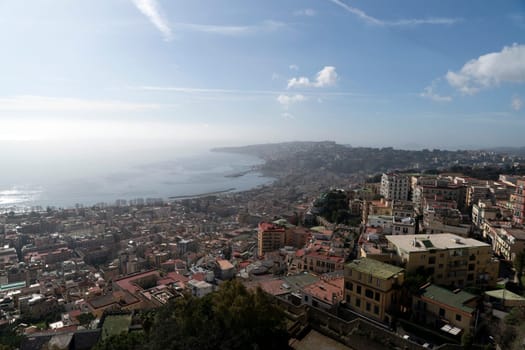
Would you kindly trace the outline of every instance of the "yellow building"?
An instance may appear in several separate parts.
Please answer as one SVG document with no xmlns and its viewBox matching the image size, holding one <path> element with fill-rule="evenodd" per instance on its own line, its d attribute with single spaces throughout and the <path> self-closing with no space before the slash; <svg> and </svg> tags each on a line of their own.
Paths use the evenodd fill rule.
<svg viewBox="0 0 525 350">
<path fill-rule="evenodd" d="M 452 335 L 456 335 L 463 331 L 469 331 L 474 325 L 477 311 L 476 308 L 479 297 L 464 291 L 458 291 L 454 292 L 434 285 L 428 285 L 420 290 L 419 295 L 414 295 L 412 308 L 415 321 L 421 324 L 444 330 L 448 330 L 447 325 L 451 328 L 456 328 L 459 333 Z"/>
<path fill-rule="evenodd" d="M 499 261 L 493 257 L 491 245 L 471 238 L 465 238 L 448 233 L 425 235 L 391 235 L 385 236 L 390 246 L 397 254 L 396 258 L 404 265 L 407 272 L 413 272 L 422 269 L 433 276 L 434 283 L 441 285 L 460 287 L 471 285 L 488 286 L 495 286 L 498 275 Z"/>
<path fill-rule="evenodd" d="M 345 265 L 344 273 L 345 285 L 344 291 L 346 306 L 352 310 L 374 319 L 387 323 L 391 323 L 391 313 L 399 307 L 401 292 L 401 286 L 404 280 L 404 269 L 396 266 L 384 263 L 371 259 L 363 258 L 365 259 L 359 259 Z"/>
</svg>

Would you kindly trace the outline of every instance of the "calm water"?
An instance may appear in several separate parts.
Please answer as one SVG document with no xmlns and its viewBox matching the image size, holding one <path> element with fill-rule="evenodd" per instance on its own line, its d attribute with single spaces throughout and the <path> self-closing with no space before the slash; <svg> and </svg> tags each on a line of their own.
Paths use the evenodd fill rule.
<svg viewBox="0 0 525 350">
<path fill-rule="evenodd" d="M 0 210 L 13 209 L 22 210 L 37 206 L 71 207 L 77 204 L 90 205 L 102 202 L 112 204 L 118 199 L 155 198 L 166 199 L 171 196 L 193 195 L 218 191 L 223 191 L 233 188 L 237 191 L 245 190 L 269 183 L 274 180 L 253 172 L 237 177 L 226 176 L 244 171 L 261 162 L 258 158 L 242 155 L 211 152 L 205 149 L 190 149 L 179 146 L 162 148 L 133 148 L 98 145 L 98 147 L 72 146 L 62 149 L 46 146 L 24 145 L 10 148 L 10 152 L 3 152 L 0 156 L 1 171 L 0 176 Z"/>
</svg>

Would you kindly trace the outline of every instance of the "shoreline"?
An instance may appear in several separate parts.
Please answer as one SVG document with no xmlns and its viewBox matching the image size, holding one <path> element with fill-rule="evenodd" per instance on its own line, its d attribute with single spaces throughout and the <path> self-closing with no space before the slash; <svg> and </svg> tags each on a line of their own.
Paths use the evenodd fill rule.
<svg viewBox="0 0 525 350">
<path fill-rule="evenodd" d="M 232 192 L 236 190 L 236 189 L 237 188 L 234 187 L 224 190 L 215 191 L 202 193 L 201 194 L 183 195 L 171 196 L 167 197 L 168 200 L 172 200 L 187 199 L 204 197 L 222 194 Z"/>
<path fill-rule="evenodd" d="M 235 154 L 241 156 L 247 156 L 258 159 L 244 170 L 240 170 L 236 172 L 223 174 L 221 177 L 232 179 L 241 178 L 247 175 L 256 174 L 260 177 L 268 178 L 267 182 L 259 184 L 249 188 L 239 189 L 236 183 L 232 186 L 222 190 L 217 190 L 200 193 L 181 194 L 160 196 L 156 195 L 128 198 L 117 197 L 109 199 L 108 203 L 103 200 L 92 204 L 79 202 L 64 205 L 34 201 L 12 203 L 0 205 L 0 214 L 4 213 L 8 213 L 12 211 L 16 213 L 41 212 L 45 212 L 47 208 L 67 210 L 82 207 L 88 208 L 102 205 L 110 207 L 115 206 L 117 201 L 122 199 L 128 201 L 141 198 L 144 199 L 150 198 L 159 199 L 167 203 L 184 199 L 199 198 L 218 195 L 225 195 L 233 193 L 240 193 L 254 190 L 264 186 L 271 186 L 281 179 L 283 174 L 279 174 L 275 172 L 268 172 L 263 169 L 267 160 L 258 155 L 248 154 L 241 152 L 234 152 L 227 150 L 209 149 L 208 151 L 212 153 Z"/>
</svg>

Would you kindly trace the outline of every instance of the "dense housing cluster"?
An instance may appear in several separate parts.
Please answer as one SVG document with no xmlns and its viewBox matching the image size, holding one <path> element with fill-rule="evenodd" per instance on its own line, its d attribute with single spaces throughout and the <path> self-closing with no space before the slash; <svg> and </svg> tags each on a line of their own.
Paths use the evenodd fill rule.
<svg viewBox="0 0 525 350">
<path fill-rule="evenodd" d="M 0 215 L 0 322 L 5 326 L 16 324 L 18 333 L 25 336 L 24 344 L 51 338 L 55 334 L 66 334 L 96 343 L 102 332 L 128 332 L 133 329 L 132 318 L 116 331 L 103 325 L 114 316 L 158 308 L 177 298 L 202 297 L 213 292 L 225 281 L 237 279 L 250 289 L 258 287 L 290 307 L 308 307 L 333 316 L 336 323 L 362 319 L 409 342 L 415 325 L 432 331 L 433 337 L 420 343 L 427 346 L 460 341 L 465 334 L 476 335 L 494 317 L 502 318 L 510 309 L 525 305 L 525 299 L 520 296 L 525 244 L 523 176 L 502 175 L 496 180 L 482 180 L 456 173 L 426 174 L 422 173 L 390 172 L 378 177 L 379 182 L 363 181 L 361 177 L 349 177 L 346 183 L 337 177 L 337 187 L 329 188 L 326 182 L 311 182 L 295 178 L 297 187 L 290 187 L 291 178 L 283 176 L 275 184 L 245 192 L 180 199 L 167 202 L 158 199 L 126 201 L 120 199 L 116 204 L 25 212 L 7 212 Z M 331 207 L 330 198 L 337 198 L 338 207 Z M 343 217 L 339 224 L 332 219 Z"/>
</svg>

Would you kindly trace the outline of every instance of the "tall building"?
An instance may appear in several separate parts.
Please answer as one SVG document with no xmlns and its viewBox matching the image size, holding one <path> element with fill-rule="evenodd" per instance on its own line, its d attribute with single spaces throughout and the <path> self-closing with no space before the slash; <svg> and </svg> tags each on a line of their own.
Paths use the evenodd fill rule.
<svg viewBox="0 0 525 350">
<path fill-rule="evenodd" d="M 263 256 L 265 253 L 277 250 L 285 246 L 285 241 L 286 237 L 285 227 L 274 223 L 262 222 L 258 224 L 258 256 Z"/>
<path fill-rule="evenodd" d="M 409 198 L 410 185 L 409 176 L 401 174 L 393 173 L 383 173 L 381 180 L 380 194 L 387 200 L 408 200 Z"/>
<path fill-rule="evenodd" d="M 499 261 L 492 256 L 492 250 L 489 244 L 473 239 L 447 233 L 428 235 L 391 235 L 385 236 L 389 242 L 389 246 L 396 252 L 398 260 L 403 263 L 407 272 L 415 272 L 421 269 L 432 275 L 434 282 L 439 285 L 462 287 L 470 285 L 487 286 L 494 286 L 498 277 Z"/>
<path fill-rule="evenodd" d="M 368 317 L 375 319 L 381 322 L 390 323 L 392 319 L 391 315 L 399 306 L 401 294 L 401 286 L 404 280 L 404 269 L 393 265 L 388 264 L 372 259 L 363 258 L 351 262 L 345 265 L 344 272 L 345 285 L 344 294 L 346 305 L 349 308 Z"/>
<path fill-rule="evenodd" d="M 515 223 L 521 224 L 525 224 L 525 194 L 524 190 L 525 186 L 525 178 L 520 178 L 522 179 L 517 179 L 515 192 L 513 196 L 513 219 Z"/>
</svg>

